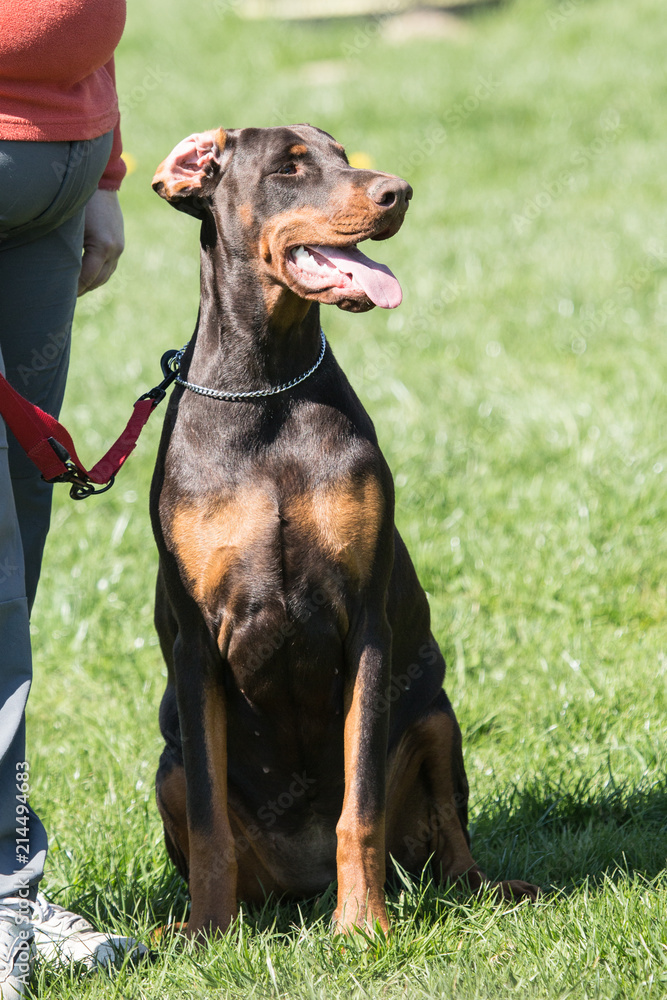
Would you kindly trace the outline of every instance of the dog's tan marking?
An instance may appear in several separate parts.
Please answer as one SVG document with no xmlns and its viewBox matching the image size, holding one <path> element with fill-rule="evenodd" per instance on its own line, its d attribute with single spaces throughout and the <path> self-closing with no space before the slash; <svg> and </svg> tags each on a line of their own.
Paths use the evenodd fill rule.
<svg viewBox="0 0 667 1000">
<path fill-rule="evenodd" d="M 281 332 L 297 326 L 302 322 L 312 305 L 312 302 L 303 299 L 294 294 L 291 290 L 260 274 L 260 280 L 264 302 L 267 312 L 271 319 L 271 324 L 277 331 Z"/>
<path fill-rule="evenodd" d="M 280 329 L 305 316 L 310 299 L 327 302 L 330 295 L 335 302 L 336 290 L 307 292 L 295 283 L 295 278 L 287 262 L 288 250 L 301 244 L 345 247 L 376 234 L 378 221 L 383 217 L 383 210 L 373 202 L 364 189 L 345 182 L 332 191 L 326 211 L 309 206 L 278 213 L 268 220 L 260 231 L 258 242 L 258 256 L 265 270 L 262 278 L 263 296 L 268 314 Z"/>
<path fill-rule="evenodd" d="M 156 794 L 158 808 L 161 815 L 166 833 L 179 857 L 177 862 L 174 858 L 183 877 L 187 877 L 189 850 L 186 803 L 186 784 L 185 771 L 183 765 L 175 765 L 166 775 L 160 779 Z"/>
<path fill-rule="evenodd" d="M 342 566 L 357 587 L 363 586 L 369 579 L 376 551 L 377 541 L 384 512 L 384 499 L 379 482 L 375 478 L 369 477 L 359 483 L 347 479 L 293 499 L 286 508 L 286 515 L 312 543 L 319 545 L 327 556 Z"/>
<path fill-rule="evenodd" d="M 348 234 L 374 232 L 377 221 L 384 214 L 382 208 L 375 203 L 364 187 L 345 183 L 334 189 L 331 194 L 331 203 L 330 224 L 336 231 Z"/>
<path fill-rule="evenodd" d="M 386 875 L 384 817 L 374 825 L 359 822 L 338 831 L 337 867 L 338 888 L 336 909 L 334 917 L 340 931 L 350 930 L 353 926 L 371 928 L 376 920 L 384 931 L 389 931 L 384 894 L 384 886 Z"/>
<path fill-rule="evenodd" d="M 271 217 L 263 227 L 259 239 L 259 251 L 262 259 L 268 263 L 272 262 L 274 254 L 281 255 L 288 246 L 315 241 L 319 243 L 323 242 L 323 236 L 329 228 L 328 216 L 320 210 L 310 207 L 304 207 L 279 213 Z"/>
<path fill-rule="evenodd" d="M 308 151 L 306 145 L 302 144 L 296 144 L 289 148 L 289 155 L 294 156 L 301 156 L 305 155 Z"/>
<path fill-rule="evenodd" d="M 205 605 L 234 563 L 247 548 L 268 539 L 278 523 L 278 508 L 271 496 L 263 488 L 248 484 L 229 498 L 207 498 L 201 503 L 182 505 L 175 514 L 170 528 L 176 555 L 198 603 Z"/>
<path fill-rule="evenodd" d="M 224 931 L 237 914 L 237 862 L 233 835 L 229 819 L 227 800 L 227 731 L 226 704 L 222 687 L 212 684 L 204 690 L 203 722 L 208 776 L 211 788 L 210 800 L 211 818 L 209 828 L 203 831 L 189 824 L 189 888 L 192 901 L 192 909 L 188 925 L 188 933 L 194 935 L 213 927 Z"/>
<path fill-rule="evenodd" d="M 248 485 L 230 498 L 210 498 L 203 503 L 183 505 L 174 514 L 170 532 L 177 557 L 193 594 L 199 603 L 205 605 L 233 565 L 249 547 L 273 542 L 279 523 L 279 512 L 276 500 L 263 489 Z M 384 500 L 379 482 L 372 476 L 358 482 L 349 479 L 285 500 L 283 515 L 304 539 L 321 547 L 325 554 L 343 567 L 357 586 L 363 586 L 371 571 L 384 509 Z"/>
<path fill-rule="evenodd" d="M 376 222 L 383 212 L 362 189 L 345 184 L 333 191 L 326 211 L 309 207 L 288 210 L 275 215 L 267 221 L 262 230 L 259 244 L 261 256 L 267 263 L 283 256 L 287 247 L 303 244 L 320 245 L 349 246 L 351 242 L 374 235 Z"/>
<path fill-rule="evenodd" d="M 358 672 L 351 691 L 346 691 L 346 709 L 344 737 L 345 785 L 343 806 L 337 828 L 337 863 L 338 897 L 334 918 L 340 931 L 350 931 L 354 926 L 371 928 L 376 920 L 386 932 L 388 925 L 384 896 L 384 884 L 386 876 L 385 847 L 385 817 L 383 812 L 374 823 L 365 822 L 359 815 L 360 800 L 358 783 L 362 770 L 359 764 L 359 750 L 363 740 L 363 726 L 362 703 L 365 699 L 363 676 Z"/>
<path fill-rule="evenodd" d="M 238 213 L 239 217 L 245 226 L 249 228 L 251 227 L 254 220 L 254 214 L 252 205 L 249 203 L 244 203 L 238 207 Z"/>
<path fill-rule="evenodd" d="M 467 809 L 467 783 L 463 769 L 460 729 L 454 718 L 447 713 L 435 712 L 412 726 L 403 736 L 390 762 L 387 787 L 387 852 L 409 871 L 419 871 L 430 858 L 441 880 L 463 879 L 473 889 L 490 886 L 501 899 L 537 898 L 537 887 L 520 880 L 495 883 L 488 878 L 474 861 L 464 831 Z"/>
<path fill-rule="evenodd" d="M 326 211 L 309 207 L 290 210 L 276 214 L 261 228 L 258 241 L 258 254 L 265 268 L 266 282 L 264 289 L 264 298 L 268 312 L 273 321 L 284 304 L 285 296 L 298 297 L 300 301 L 316 299 L 325 303 L 329 294 L 335 302 L 336 290 L 309 293 L 295 283 L 295 278 L 287 262 L 288 249 L 302 244 L 347 247 L 376 234 L 378 223 L 383 217 L 383 209 L 374 203 L 365 190 L 350 183 L 343 183 L 332 191 Z M 270 286 L 277 284 L 279 291 L 273 293 Z"/>
<path fill-rule="evenodd" d="M 461 824 L 460 811 L 465 811 L 465 796 L 454 780 L 454 769 L 460 753 L 460 732 L 451 718 L 446 713 L 438 712 L 417 723 L 405 733 L 392 759 L 388 775 L 387 812 L 387 848 L 399 862 L 414 870 L 432 857 L 435 865 L 441 866 L 443 878 L 456 879 L 470 872 L 473 879 L 476 868 Z"/>
</svg>

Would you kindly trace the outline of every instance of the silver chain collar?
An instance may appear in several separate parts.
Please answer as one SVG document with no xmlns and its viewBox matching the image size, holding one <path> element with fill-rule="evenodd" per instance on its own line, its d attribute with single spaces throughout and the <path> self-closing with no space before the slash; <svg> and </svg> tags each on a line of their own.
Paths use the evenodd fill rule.
<svg viewBox="0 0 667 1000">
<path fill-rule="evenodd" d="M 179 384 L 193 392 L 212 398 L 230 401 L 272 396 L 290 389 L 303 382 L 315 372 L 323 360 L 326 348 L 326 341 L 324 331 L 320 330 L 321 346 L 318 358 L 312 367 L 303 374 L 282 385 L 268 389 L 242 392 L 226 392 L 205 387 L 189 382 L 177 375 L 175 381 Z M 173 369 L 178 369 L 185 351 L 189 345 L 189 341 L 174 357 L 171 365 Z"/>
</svg>

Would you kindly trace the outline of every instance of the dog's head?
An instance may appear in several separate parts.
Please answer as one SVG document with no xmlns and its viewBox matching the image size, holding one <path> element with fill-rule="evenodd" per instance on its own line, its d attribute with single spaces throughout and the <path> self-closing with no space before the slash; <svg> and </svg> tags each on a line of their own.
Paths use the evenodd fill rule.
<svg viewBox="0 0 667 1000">
<path fill-rule="evenodd" d="M 333 304 L 351 311 L 364 311 L 376 305 L 392 309 L 401 302 L 400 285 L 388 268 L 369 259 L 357 249 L 357 244 L 366 239 L 383 240 L 393 236 L 401 226 L 413 191 L 407 182 L 395 176 L 371 170 L 351 168 L 343 148 L 330 135 L 308 124 L 286 127 L 215 130 L 191 135 L 178 144 L 160 165 L 152 182 L 157 193 L 177 208 L 215 225 L 215 231 L 235 256 L 256 261 L 261 281 L 284 287 L 302 299 Z"/>
</svg>

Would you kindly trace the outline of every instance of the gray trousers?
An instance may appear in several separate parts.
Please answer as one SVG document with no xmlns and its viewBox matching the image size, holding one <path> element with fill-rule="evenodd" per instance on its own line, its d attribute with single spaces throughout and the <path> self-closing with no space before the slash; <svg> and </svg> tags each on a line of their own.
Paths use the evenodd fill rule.
<svg viewBox="0 0 667 1000">
<path fill-rule="evenodd" d="M 69 354 L 70 335 L 81 263 L 85 205 L 96 188 L 110 155 L 112 132 L 96 139 L 76 142 L 28 142 L 0 141 L 0 367 L 12 385 L 23 395 L 56 417 L 63 401 Z M 25 708 L 32 677 L 29 618 L 39 578 L 42 555 L 50 521 L 52 487 L 44 482 L 0 417 L 0 896 L 34 894 L 43 870 L 47 848 L 47 836 L 36 814 L 25 806 Z"/>
</svg>

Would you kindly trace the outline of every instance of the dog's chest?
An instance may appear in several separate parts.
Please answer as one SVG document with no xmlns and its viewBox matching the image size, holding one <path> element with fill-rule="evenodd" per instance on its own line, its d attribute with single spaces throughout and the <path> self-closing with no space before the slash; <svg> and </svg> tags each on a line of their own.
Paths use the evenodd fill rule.
<svg viewBox="0 0 667 1000">
<path fill-rule="evenodd" d="M 264 594 L 289 599 L 296 592 L 308 587 L 333 588 L 346 593 L 359 591 L 371 578 L 384 507 L 380 484 L 374 476 L 356 478 L 348 476 L 299 489 L 281 489 L 280 484 L 270 480 L 251 481 L 234 489 L 177 504 L 170 521 L 167 534 L 168 544 L 177 559 L 183 581 L 200 606 L 211 612 L 224 606 L 228 611 L 242 598 L 258 607 Z"/>
</svg>

